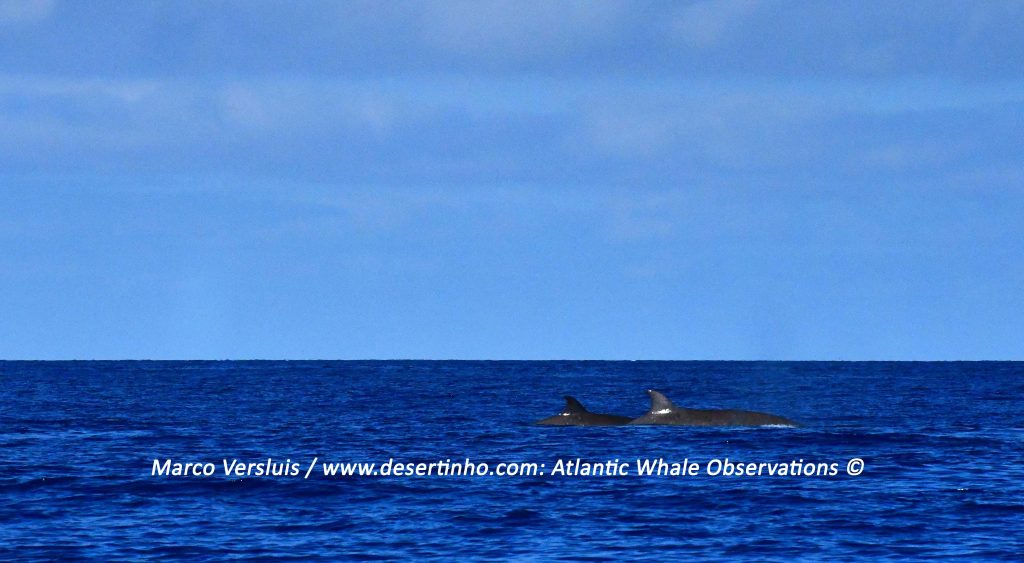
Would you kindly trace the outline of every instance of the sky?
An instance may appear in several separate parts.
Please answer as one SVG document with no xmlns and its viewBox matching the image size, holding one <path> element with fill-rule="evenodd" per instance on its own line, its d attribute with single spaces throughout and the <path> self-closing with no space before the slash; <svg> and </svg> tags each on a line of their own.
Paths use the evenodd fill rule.
<svg viewBox="0 0 1024 563">
<path fill-rule="evenodd" d="M 1024 1 L 756 1 L 216 2 L 0 0 L 0 359 L 762 359 L 879 360 L 1024 359 Z"/>
</svg>

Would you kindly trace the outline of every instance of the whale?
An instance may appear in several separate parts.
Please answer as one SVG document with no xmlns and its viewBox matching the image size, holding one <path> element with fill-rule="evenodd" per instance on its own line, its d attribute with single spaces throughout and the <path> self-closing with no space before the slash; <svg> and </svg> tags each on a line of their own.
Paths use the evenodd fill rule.
<svg viewBox="0 0 1024 563">
<path fill-rule="evenodd" d="M 690 409 L 677 406 L 663 394 L 654 390 L 647 390 L 651 400 L 650 410 L 642 416 L 633 420 L 628 424 L 635 425 L 669 425 L 692 426 L 762 426 L 771 425 L 796 427 L 800 426 L 796 422 L 781 416 L 753 411 L 737 410 Z"/>
<path fill-rule="evenodd" d="M 602 414 L 590 412 L 577 400 L 570 396 L 565 396 L 565 406 L 562 411 L 555 415 L 538 421 L 534 424 L 545 426 L 608 426 L 628 424 L 632 419 L 629 417 L 610 414 Z"/>
</svg>

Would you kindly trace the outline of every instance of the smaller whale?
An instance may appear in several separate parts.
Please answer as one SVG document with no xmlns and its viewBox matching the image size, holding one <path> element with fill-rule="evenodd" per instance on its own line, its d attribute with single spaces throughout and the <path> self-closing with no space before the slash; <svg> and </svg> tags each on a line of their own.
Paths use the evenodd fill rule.
<svg viewBox="0 0 1024 563">
<path fill-rule="evenodd" d="M 600 426 L 623 425 L 627 424 L 631 421 L 630 417 L 607 414 L 591 413 L 581 403 L 571 396 L 565 396 L 566 405 L 560 413 L 536 422 L 536 425 L 571 426 Z"/>
<path fill-rule="evenodd" d="M 799 425 L 793 421 L 780 416 L 764 413 L 740 410 L 712 410 L 688 409 L 676 406 L 663 394 L 654 390 L 648 390 L 651 400 L 651 409 L 645 414 L 629 423 L 635 425 L 672 425 L 695 426 L 756 426 L 775 425 L 795 427 Z"/>
</svg>

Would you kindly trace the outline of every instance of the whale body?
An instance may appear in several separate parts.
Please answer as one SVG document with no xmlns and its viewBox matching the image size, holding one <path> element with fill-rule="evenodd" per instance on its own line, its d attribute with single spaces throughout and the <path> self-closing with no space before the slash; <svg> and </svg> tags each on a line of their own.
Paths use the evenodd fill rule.
<svg viewBox="0 0 1024 563">
<path fill-rule="evenodd" d="M 608 414 L 591 413 L 581 403 L 571 396 L 565 396 L 566 405 L 561 412 L 553 416 L 537 421 L 535 425 L 568 426 L 601 426 L 624 425 L 630 423 L 631 417 Z"/>
<path fill-rule="evenodd" d="M 676 406 L 663 394 L 654 390 L 648 390 L 651 400 L 651 408 L 646 414 L 628 423 L 635 425 L 672 425 L 695 426 L 756 426 L 775 425 L 795 427 L 799 425 L 793 421 L 780 416 L 764 413 L 740 410 L 714 410 L 688 409 Z"/>
</svg>

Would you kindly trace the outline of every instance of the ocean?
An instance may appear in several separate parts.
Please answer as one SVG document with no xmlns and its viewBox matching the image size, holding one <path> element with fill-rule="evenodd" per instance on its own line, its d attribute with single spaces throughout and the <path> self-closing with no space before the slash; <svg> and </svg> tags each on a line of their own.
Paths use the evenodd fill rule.
<svg viewBox="0 0 1024 563">
<path fill-rule="evenodd" d="M 1019 560 L 1024 553 L 1024 363 L 981 362 L 225 361 L 99 361 L 95 362 L 0 362 L 0 558 L 25 560 L 174 558 L 341 559 L 465 558 L 571 560 L 698 558 L 755 558 L 761 560 L 949 557 Z M 659 389 L 681 407 L 746 409 L 777 414 L 800 422 L 799 428 L 539 427 L 530 423 L 561 411 L 564 395 L 572 395 L 594 412 L 639 416 L 649 408 L 647 389 Z M 693 469 L 681 474 L 639 475 L 637 460 Z M 345 464 L 372 464 L 377 475 L 343 475 Z M 455 465 L 485 474 L 439 474 Z"/>
</svg>

